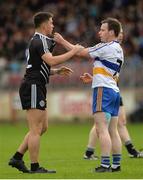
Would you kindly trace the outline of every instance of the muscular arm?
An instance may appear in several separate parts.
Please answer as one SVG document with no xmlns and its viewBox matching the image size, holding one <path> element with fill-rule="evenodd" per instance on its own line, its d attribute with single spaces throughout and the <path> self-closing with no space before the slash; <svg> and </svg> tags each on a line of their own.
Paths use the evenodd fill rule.
<svg viewBox="0 0 143 180">
<path fill-rule="evenodd" d="M 42 54 L 42 59 L 48 64 L 51 66 L 57 65 L 62 63 L 66 61 L 72 57 L 82 49 L 83 48 L 79 45 L 75 45 L 73 49 L 66 53 L 62 54 L 63 55 L 54 56 L 50 53 L 49 52 L 44 54 L 43 56 Z"/>
<path fill-rule="evenodd" d="M 74 48 L 76 46 L 72 44 L 63 38 L 59 33 L 55 33 L 54 38 L 55 41 L 63 46 L 63 47 L 69 51 L 70 50 Z M 78 53 L 75 55 L 78 56 L 88 58 L 90 58 L 89 51 L 88 53 L 88 48 L 84 48 L 83 46 L 83 49 Z"/>
</svg>

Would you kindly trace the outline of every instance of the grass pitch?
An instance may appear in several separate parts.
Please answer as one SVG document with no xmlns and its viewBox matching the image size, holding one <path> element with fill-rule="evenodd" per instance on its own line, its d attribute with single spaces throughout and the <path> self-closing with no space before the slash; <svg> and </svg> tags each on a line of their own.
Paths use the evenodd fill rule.
<svg viewBox="0 0 143 180">
<path fill-rule="evenodd" d="M 11 178 L 18 179 L 128 179 L 143 179 L 143 158 L 137 159 L 133 159 L 129 158 L 127 152 L 123 146 L 122 167 L 122 171 L 114 173 L 102 173 L 100 174 L 93 172 L 94 168 L 100 164 L 100 160 L 95 161 L 83 160 L 83 154 L 86 148 L 88 138 L 88 134 L 91 128 L 91 124 L 67 124 L 61 124 L 50 124 L 48 132 L 43 136 L 41 140 L 40 159 L 40 163 L 43 167 L 57 170 L 57 174 L 24 174 L 18 171 L 14 168 L 8 167 L 8 160 L 13 154 L 16 150 L 22 140 L 27 130 L 26 124 L 9 125 L 11 124 L 0 124 L 0 178 L 7 179 Z M 135 145 L 138 149 L 143 147 L 143 138 L 142 134 L 143 130 L 143 124 L 129 124 L 128 127 L 133 141 Z M 29 157 L 27 152 L 24 159 L 29 168 Z M 97 145 L 96 151 L 99 156 L 100 154 L 99 145 Z"/>
</svg>

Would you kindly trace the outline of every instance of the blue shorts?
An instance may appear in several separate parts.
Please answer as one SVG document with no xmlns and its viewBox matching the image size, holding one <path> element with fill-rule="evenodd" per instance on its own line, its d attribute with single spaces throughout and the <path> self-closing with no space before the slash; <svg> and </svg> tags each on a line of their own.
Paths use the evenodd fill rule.
<svg viewBox="0 0 143 180">
<path fill-rule="evenodd" d="M 111 114 L 111 116 L 118 116 L 118 113 L 120 105 L 120 93 L 113 90 L 114 89 L 103 87 L 98 87 L 93 89 L 93 102 L 92 106 L 93 114 L 96 112 L 106 112 Z"/>
</svg>

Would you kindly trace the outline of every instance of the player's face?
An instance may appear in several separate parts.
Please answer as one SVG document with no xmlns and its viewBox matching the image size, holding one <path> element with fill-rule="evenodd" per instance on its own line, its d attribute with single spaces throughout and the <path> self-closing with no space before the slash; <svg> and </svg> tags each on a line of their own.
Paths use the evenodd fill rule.
<svg viewBox="0 0 143 180">
<path fill-rule="evenodd" d="M 52 35 L 53 30 L 54 28 L 53 21 L 52 17 L 47 21 L 45 23 L 45 27 L 47 36 L 48 35 Z"/>
<path fill-rule="evenodd" d="M 100 28 L 99 35 L 99 36 L 101 40 L 101 42 L 108 42 L 109 35 L 108 24 L 107 23 L 103 23 Z"/>
</svg>

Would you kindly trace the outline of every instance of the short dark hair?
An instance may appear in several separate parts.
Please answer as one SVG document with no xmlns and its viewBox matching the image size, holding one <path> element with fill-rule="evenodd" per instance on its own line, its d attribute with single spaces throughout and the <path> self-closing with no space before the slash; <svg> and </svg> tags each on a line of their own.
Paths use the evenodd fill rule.
<svg viewBox="0 0 143 180">
<path fill-rule="evenodd" d="M 103 19 L 105 20 L 101 21 L 101 24 L 107 23 L 108 25 L 108 30 L 113 30 L 115 34 L 116 38 L 118 36 L 121 30 L 121 24 L 117 19 L 113 18 L 106 18 L 108 19 Z"/>
<path fill-rule="evenodd" d="M 40 12 L 36 13 L 33 17 L 34 23 L 35 28 L 37 28 L 44 22 L 48 20 L 52 17 L 53 17 L 53 14 L 48 12 Z"/>
</svg>

